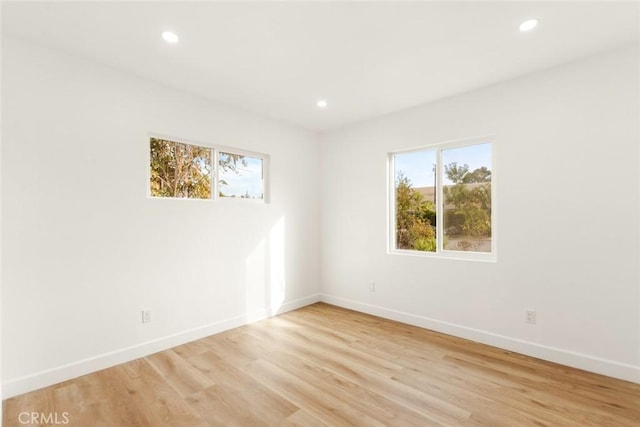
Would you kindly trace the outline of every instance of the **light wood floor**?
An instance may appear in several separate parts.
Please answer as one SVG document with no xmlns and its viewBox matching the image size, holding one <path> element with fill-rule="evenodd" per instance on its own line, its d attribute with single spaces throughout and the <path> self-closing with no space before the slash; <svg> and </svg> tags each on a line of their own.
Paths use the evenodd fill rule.
<svg viewBox="0 0 640 427">
<path fill-rule="evenodd" d="M 19 412 L 68 412 L 69 426 L 200 426 L 420 426 L 640 426 L 640 385 L 577 370 L 422 329 L 319 303 L 302 309 L 213 336 L 105 370 L 7 400 L 4 404 L 4 426 L 18 426 Z"/>
</svg>

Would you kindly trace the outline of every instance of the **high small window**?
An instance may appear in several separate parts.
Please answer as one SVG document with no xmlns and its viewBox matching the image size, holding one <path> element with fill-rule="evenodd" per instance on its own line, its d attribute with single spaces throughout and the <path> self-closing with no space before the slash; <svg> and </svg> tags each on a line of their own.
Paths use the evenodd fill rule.
<svg viewBox="0 0 640 427">
<path fill-rule="evenodd" d="M 228 198 L 264 200 L 266 191 L 265 176 L 267 155 L 235 149 L 208 147 L 154 137 L 150 137 L 150 193 L 151 197 L 170 198 L 209 199 Z"/>
<path fill-rule="evenodd" d="M 490 139 L 439 145 L 390 154 L 391 187 L 390 214 L 390 251 L 399 253 L 430 254 L 479 259 L 495 259 L 494 218 L 494 197 L 492 144 Z"/>
</svg>

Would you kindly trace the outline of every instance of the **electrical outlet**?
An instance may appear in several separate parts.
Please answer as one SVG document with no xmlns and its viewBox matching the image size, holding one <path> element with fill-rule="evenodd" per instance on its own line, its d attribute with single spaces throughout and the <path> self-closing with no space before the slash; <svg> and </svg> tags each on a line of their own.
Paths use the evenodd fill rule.
<svg viewBox="0 0 640 427">
<path fill-rule="evenodd" d="M 148 323 L 152 321 L 152 310 L 150 309 L 143 309 L 142 312 L 142 323 Z"/>
<path fill-rule="evenodd" d="M 532 324 L 536 324 L 536 311 L 532 309 L 525 309 L 525 322 L 528 323 Z"/>
<path fill-rule="evenodd" d="M 376 285 L 374 281 L 370 282 L 368 287 L 370 292 L 375 292 L 376 289 Z"/>
</svg>

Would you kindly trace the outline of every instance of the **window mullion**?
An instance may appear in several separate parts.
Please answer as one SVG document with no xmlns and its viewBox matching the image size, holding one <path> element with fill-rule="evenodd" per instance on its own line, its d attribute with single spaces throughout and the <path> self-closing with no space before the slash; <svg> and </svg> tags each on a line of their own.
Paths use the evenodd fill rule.
<svg viewBox="0 0 640 427">
<path fill-rule="evenodd" d="M 389 174 L 389 178 L 390 192 L 391 196 L 389 202 L 389 210 L 388 208 L 389 216 L 389 247 L 393 250 L 397 249 L 396 235 L 397 233 L 396 226 L 397 228 L 396 209 L 396 201 L 397 197 L 396 192 L 396 181 L 395 160 L 395 156 L 391 154 L 389 164 L 390 169 Z"/>
<path fill-rule="evenodd" d="M 218 187 L 219 187 L 218 178 L 219 173 L 218 154 L 218 150 L 212 147 L 212 181 L 211 186 L 212 196 L 212 200 L 217 200 L 219 192 Z"/>
</svg>

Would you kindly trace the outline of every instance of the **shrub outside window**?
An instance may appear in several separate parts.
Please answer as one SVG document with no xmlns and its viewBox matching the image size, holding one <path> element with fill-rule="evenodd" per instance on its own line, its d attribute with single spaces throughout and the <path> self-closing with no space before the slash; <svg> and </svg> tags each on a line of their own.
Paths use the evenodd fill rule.
<svg viewBox="0 0 640 427">
<path fill-rule="evenodd" d="M 390 252 L 419 255 L 437 255 L 482 260 L 495 260 L 495 211 L 494 204 L 495 180 L 492 139 L 477 140 L 443 144 L 390 154 L 390 214 Z"/>
<path fill-rule="evenodd" d="M 237 149 L 208 147 L 156 137 L 150 137 L 150 196 L 156 198 L 219 199 L 223 198 L 265 200 L 266 186 L 266 169 L 268 161 L 267 155 Z"/>
</svg>

